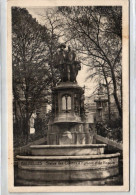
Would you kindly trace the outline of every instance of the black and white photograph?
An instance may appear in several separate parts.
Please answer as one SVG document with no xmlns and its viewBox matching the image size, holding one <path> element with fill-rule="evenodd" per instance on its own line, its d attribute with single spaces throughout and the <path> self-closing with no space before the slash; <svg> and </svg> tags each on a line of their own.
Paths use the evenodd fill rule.
<svg viewBox="0 0 136 195">
<path fill-rule="evenodd" d="M 95 4 L 94 1 L 90 1 L 90 5 L 86 4 L 63 4 L 45 5 L 38 4 L 33 6 L 32 2 L 28 5 L 11 4 L 8 9 L 10 12 L 9 22 L 10 26 L 8 43 L 10 50 L 9 76 L 10 102 L 9 117 L 11 122 L 9 128 L 9 170 L 10 186 L 23 192 L 36 188 L 43 192 L 50 187 L 61 192 L 61 188 L 65 191 L 74 191 L 73 185 L 78 191 L 89 191 L 93 190 L 100 191 L 106 190 L 117 191 L 127 191 L 129 188 L 129 83 L 128 34 L 128 0 L 117 4 L 112 0 L 110 4 Z"/>
</svg>

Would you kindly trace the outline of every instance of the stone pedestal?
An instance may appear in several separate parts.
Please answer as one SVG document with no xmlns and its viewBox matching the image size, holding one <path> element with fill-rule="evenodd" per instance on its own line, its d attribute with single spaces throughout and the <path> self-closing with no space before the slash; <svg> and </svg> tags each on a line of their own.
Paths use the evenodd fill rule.
<svg viewBox="0 0 136 195">
<path fill-rule="evenodd" d="M 58 86 L 53 89 L 52 98 L 52 118 L 49 123 L 48 134 L 48 144 L 51 145 L 62 145 L 81 144 L 89 144 L 90 142 L 89 126 L 85 123 L 84 110 L 84 91 L 77 83 L 67 82 L 63 82 L 65 83 L 60 83 Z"/>
</svg>

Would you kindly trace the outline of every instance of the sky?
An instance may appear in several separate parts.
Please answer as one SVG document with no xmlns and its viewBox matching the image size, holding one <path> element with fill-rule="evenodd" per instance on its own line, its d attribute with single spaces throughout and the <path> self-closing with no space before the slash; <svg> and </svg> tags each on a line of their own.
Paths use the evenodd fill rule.
<svg viewBox="0 0 136 195">
<path fill-rule="evenodd" d="M 80 85 L 82 87 L 86 86 L 85 87 L 85 96 L 91 96 L 91 95 L 93 92 L 95 88 L 96 83 L 93 81 L 87 80 L 86 82 L 86 78 L 88 75 L 88 67 L 84 65 L 81 64 L 81 69 L 78 73 L 77 78 L 78 85 Z M 44 25 L 45 23 L 44 18 L 43 18 L 39 15 L 44 15 L 46 11 L 46 9 L 44 8 L 29 8 L 31 7 L 27 8 L 28 12 L 32 15 L 33 18 L 37 18 L 36 19 L 40 24 Z M 55 9 L 55 7 L 52 8 Z"/>
</svg>

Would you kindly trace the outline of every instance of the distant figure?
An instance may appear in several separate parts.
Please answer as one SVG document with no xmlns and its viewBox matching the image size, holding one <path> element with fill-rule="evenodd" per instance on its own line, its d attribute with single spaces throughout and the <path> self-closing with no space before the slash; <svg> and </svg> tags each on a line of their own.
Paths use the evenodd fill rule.
<svg viewBox="0 0 136 195">
<path fill-rule="evenodd" d="M 30 134 L 34 134 L 35 132 L 34 124 L 35 122 L 36 117 L 36 113 L 33 113 L 30 119 Z"/>
</svg>

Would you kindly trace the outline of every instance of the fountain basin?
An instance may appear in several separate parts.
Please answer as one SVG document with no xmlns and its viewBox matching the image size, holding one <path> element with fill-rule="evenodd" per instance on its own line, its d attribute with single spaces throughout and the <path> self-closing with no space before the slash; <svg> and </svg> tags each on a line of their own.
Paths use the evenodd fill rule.
<svg viewBox="0 0 136 195">
<path fill-rule="evenodd" d="M 30 146 L 31 150 L 31 154 L 35 156 L 73 156 L 92 155 L 96 155 L 103 154 L 106 146 L 106 144 L 88 144 L 84 145 L 32 145 Z"/>
<path fill-rule="evenodd" d="M 20 169 L 18 169 L 17 177 L 26 181 L 36 181 L 40 182 L 49 181 L 84 181 L 91 180 L 108 178 L 114 176 L 118 175 L 119 173 L 119 168 L 117 167 L 112 167 L 110 168 L 94 170 L 90 170 L 66 171 L 35 171 Z"/>
<path fill-rule="evenodd" d="M 18 186 L 40 186 L 38 187 L 43 186 L 98 186 L 96 187 L 101 186 L 110 186 L 123 185 L 123 182 L 121 181 L 119 176 L 114 176 L 110 177 L 101 179 L 91 180 L 79 180 L 75 181 L 75 180 L 71 182 L 70 180 L 68 181 L 40 181 L 39 179 L 38 183 L 36 180 L 26 180 L 18 178 L 18 179 L 15 185 Z"/>
<path fill-rule="evenodd" d="M 31 170 L 51 170 L 49 171 L 58 170 L 83 170 L 96 169 L 100 169 L 114 167 L 118 166 L 118 158 L 120 155 L 120 153 L 117 153 L 113 154 L 108 154 L 96 155 L 78 156 L 18 156 L 20 155 L 17 156 L 18 162 L 18 167 L 22 169 Z"/>
</svg>

